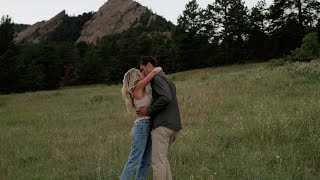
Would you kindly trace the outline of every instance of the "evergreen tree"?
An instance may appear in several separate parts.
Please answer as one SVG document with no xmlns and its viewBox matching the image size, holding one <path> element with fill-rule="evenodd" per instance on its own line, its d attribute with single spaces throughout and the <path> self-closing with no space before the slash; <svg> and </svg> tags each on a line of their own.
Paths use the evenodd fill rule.
<svg viewBox="0 0 320 180">
<path fill-rule="evenodd" d="M 271 5 L 270 10 L 269 16 L 271 24 L 269 27 L 270 39 L 272 43 L 271 44 L 272 49 L 270 51 L 273 57 L 279 57 L 290 53 L 294 49 L 301 45 L 301 39 L 309 32 L 314 31 L 316 24 L 316 17 L 319 16 L 319 2 L 312 0 L 290 0 L 286 1 L 280 0 L 275 0 L 273 5 Z"/>
<path fill-rule="evenodd" d="M 201 65 L 199 57 L 199 49 L 200 45 L 198 41 L 195 38 L 194 34 L 192 33 L 186 32 L 185 29 L 178 25 L 174 30 L 173 33 L 173 51 L 171 52 L 172 60 L 171 66 L 174 71 L 178 71 L 190 69 L 198 67 Z"/>
<path fill-rule="evenodd" d="M 270 17 L 272 25 L 269 27 L 275 31 L 285 26 L 286 22 L 294 20 L 298 22 L 299 25 L 309 29 L 310 30 L 316 26 L 317 20 L 320 16 L 320 2 L 316 0 L 274 0 L 274 4 L 270 6 Z"/>
<path fill-rule="evenodd" d="M 249 30 L 248 13 L 248 9 L 241 0 L 218 0 L 211 6 L 209 6 L 211 12 L 212 12 L 213 16 L 217 17 L 216 20 L 217 26 L 219 30 L 218 33 L 219 42 L 221 42 L 222 48 L 222 54 L 226 64 L 232 63 L 237 58 L 243 59 L 246 55 L 244 47 L 244 43 L 248 34 Z"/>
<path fill-rule="evenodd" d="M 199 4 L 195 1 L 197 0 L 191 0 L 190 2 L 186 4 L 185 9 L 183 12 L 183 14 L 178 17 L 178 25 L 182 27 L 185 31 L 185 32 L 189 32 L 195 34 L 199 33 L 200 29 L 201 15 L 201 11 L 203 11 L 199 8 Z"/>
<path fill-rule="evenodd" d="M 92 11 L 89 13 L 83 13 L 83 14 L 76 17 L 70 17 L 67 15 L 63 18 L 62 22 L 52 31 L 47 34 L 43 41 L 48 42 L 75 42 L 80 36 L 81 31 L 85 23 L 89 20 L 90 20 L 93 15 Z"/>
<path fill-rule="evenodd" d="M 202 31 L 201 17 L 203 12 L 199 7 L 196 0 L 192 0 L 186 4 L 185 9 L 178 19 L 178 25 L 174 28 L 173 33 L 173 39 L 172 43 L 173 49 L 171 52 L 172 59 L 171 64 L 173 71 L 185 70 L 195 68 L 199 68 L 205 66 L 205 58 L 201 58 L 200 55 L 203 45 L 208 43 L 208 40 L 203 38 L 205 34 Z"/>
<path fill-rule="evenodd" d="M 320 2 L 317 0 L 304 0 L 305 4 L 305 6 L 302 10 L 302 16 L 304 19 L 303 24 L 309 29 L 313 29 L 311 28 L 316 27 L 318 19 L 320 19 Z"/>
<path fill-rule="evenodd" d="M 30 45 L 30 46 L 19 47 L 19 52 L 17 56 L 18 62 L 17 70 L 18 70 L 17 74 L 19 78 L 17 83 L 18 89 L 17 91 L 21 92 L 25 91 L 36 90 L 46 89 L 47 85 L 45 81 L 45 71 L 44 73 L 41 65 L 36 63 L 35 59 L 38 55 L 38 48 L 34 46 Z"/>
<path fill-rule="evenodd" d="M 317 31 L 319 43 L 320 43 L 320 17 L 318 20 L 317 27 Z"/>
<path fill-rule="evenodd" d="M 257 2 L 256 6 L 254 6 L 251 10 L 250 17 L 250 21 L 251 29 L 256 29 L 262 32 L 266 32 L 267 28 L 267 9 L 265 0 L 261 0 Z"/>
<path fill-rule="evenodd" d="M 99 51 L 98 47 L 91 47 L 91 48 L 86 55 L 81 61 L 77 63 L 75 72 L 75 76 L 77 84 L 89 84 L 104 83 L 107 78 L 106 65 L 105 66 L 106 59 L 101 59 L 103 58 L 99 56 Z"/>
<path fill-rule="evenodd" d="M 8 49 L 4 54 L 0 56 L 0 93 L 8 93 L 14 91 L 15 91 L 18 89 L 17 85 L 18 87 L 19 76 L 18 78 L 19 73 L 17 68 L 18 66 L 18 61 L 15 55 L 16 55 L 16 51 L 12 49 Z"/>
<path fill-rule="evenodd" d="M 60 87 L 60 83 L 63 77 L 64 70 L 64 66 L 63 59 L 60 58 L 59 45 L 60 44 L 50 43 L 48 44 L 41 44 L 33 45 L 35 49 L 34 60 L 33 58 L 34 63 L 40 66 L 45 76 L 44 78 L 46 83 L 46 85 L 45 89 L 56 89 Z"/>
<path fill-rule="evenodd" d="M 216 17 L 215 7 L 214 5 L 208 4 L 207 8 L 205 9 L 201 15 L 201 31 L 202 35 L 206 36 L 209 42 L 214 44 L 218 44 L 219 42 L 219 26 L 221 29 L 221 25 L 219 23 L 217 15 Z"/>
<path fill-rule="evenodd" d="M 1 18 L 0 27 L 0 55 L 6 51 L 11 47 L 15 44 L 14 43 L 13 40 L 15 31 L 14 27 L 14 23 L 12 22 L 10 17 L 7 15 L 8 16 L 4 16 Z"/>
<path fill-rule="evenodd" d="M 265 0 L 260 0 L 262 1 L 258 1 L 257 5 L 255 6 L 251 9 L 250 18 L 250 31 L 247 44 L 248 53 L 248 57 L 251 59 L 264 60 L 269 58 L 268 45 L 269 45 L 268 41 L 267 28 L 267 9 Z"/>
<path fill-rule="evenodd" d="M 270 25 L 268 30 L 270 34 L 284 27 L 288 17 L 288 13 L 286 13 L 286 9 L 291 6 L 290 5 L 289 1 L 281 0 L 274 0 L 274 2 L 269 8 L 269 12 L 268 17 L 270 20 Z"/>
<path fill-rule="evenodd" d="M 240 62 L 244 61 L 247 57 L 247 51 L 245 47 L 245 42 L 247 39 L 250 30 L 249 21 L 248 8 L 244 5 L 244 1 L 238 0 L 237 0 L 232 1 L 232 2 L 229 14 L 230 33 L 232 37 L 233 41 L 233 51 L 232 55 L 236 62 Z"/>
</svg>

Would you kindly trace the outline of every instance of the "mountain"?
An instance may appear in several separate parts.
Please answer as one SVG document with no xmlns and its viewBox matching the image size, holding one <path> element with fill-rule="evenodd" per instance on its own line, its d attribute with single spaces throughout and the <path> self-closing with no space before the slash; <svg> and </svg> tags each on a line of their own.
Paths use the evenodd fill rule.
<svg viewBox="0 0 320 180">
<path fill-rule="evenodd" d="M 48 21 L 42 21 L 30 26 L 21 32 L 17 34 L 15 40 L 16 44 L 34 43 L 38 43 L 42 41 L 60 41 L 64 39 L 69 40 L 71 39 L 74 42 L 78 42 L 95 43 L 104 37 L 113 34 L 122 32 L 132 28 L 139 27 L 146 31 L 153 31 L 160 32 L 170 37 L 170 32 L 174 25 L 166 20 L 162 17 L 155 14 L 152 11 L 138 3 L 132 0 L 108 0 L 101 8 L 91 16 L 80 17 L 80 16 L 68 19 L 64 10 Z M 69 34 L 72 35 L 72 37 L 68 37 Z M 65 30 L 69 30 L 67 34 Z M 70 32 L 71 30 L 76 32 Z"/>
<path fill-rule="evenodd" d="M 55 29 L 66 15 L 65 11 L 64 10 L 58 14 L 54 17 L 52 18 L 48 21 L 43 21 L 35 23 L 35 24 L 28 27 L 24 30 L 17 34 L 16 35 L 14 39 L 15 43 L 17 44 L 34 43 L 38 43 L 45 37 L 47 33 Z"/>
<path fill-rule="evenodd" d="M 107 35 L 115 33 L 119 33 L 130 28 L 135 22 L 140 21 L 142 15 L 147 12 L 147 8 L 146 8 L 135 2 L 130 0 L 110 0 L 106 3 L 105 3 L 93 17 L 93 18 L 84 25 L 81 35 L 77 41 L 78 42 L 82 41 L 89 42 L 95 42 L 99 39 Z"/>
<path fill-rule="evenodd" d="M 15 24 L 15 32 L 18 33 L 24 30 L 31 25 L 25 24 Z"/>
</svg>

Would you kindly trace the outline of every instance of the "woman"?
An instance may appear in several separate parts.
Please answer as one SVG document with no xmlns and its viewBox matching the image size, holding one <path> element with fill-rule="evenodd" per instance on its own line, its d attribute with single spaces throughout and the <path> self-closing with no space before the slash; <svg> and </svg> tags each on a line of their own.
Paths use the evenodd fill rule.
<svg viewBox="0 0 320 180">
<path fill-rule="evenodd" d="M 139 117 L 137 115 L 134 125 L 132 129 L 132 142 L 131 151 L 128 162 L 127 162 L 121 175 L 120 180 L 129 180 L 135 174 L 135 179 L 144 180 L 147 178 L 148 169 L 150 164 L 151 158 L 151 139 L 150 135 L 152 123 L 149 116 Z M 146 87 L 156 74 L 162 71 L 162 67 L 158 67 L 153 69 L 153 71 L 145 77 L 138 69 L 133 68 L 126 72 L 124 76 L 123 82 L 123 86 L 121 90 L 124 101 L 128 110 L 136 110 L 140 107 L 145 106 L 149 106 L 152 101 L 152 96 L 147 93 Z"/>
</svg>

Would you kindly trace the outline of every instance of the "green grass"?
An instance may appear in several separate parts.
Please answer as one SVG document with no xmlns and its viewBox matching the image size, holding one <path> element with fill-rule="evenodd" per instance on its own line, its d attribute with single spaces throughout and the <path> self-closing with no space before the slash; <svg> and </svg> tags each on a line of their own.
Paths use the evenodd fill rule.
<svg viewBox="0 0 320 180">
<path fill-rule="evenodd" d="M 178 139 L 170 148 L 170 161 L 175 179 L 180 180 L 197 179 L 201 180 L 216 179 L 320 179 L 320 83 L 319 79 L 306 76 L 291 76 L 286 66 L 272 67 L 267 63 L 203 69 L 177 73 L 171 76 L 177 87 L 177 91 L 181 113 L 183 128 Z M 55 91 L 46 91 L 0 96 L 0 179 L 105 179 L 109 180 L 118 179 L 129 154 L 131 139 L 130 134 L 135 114 L 128 114 L 121 100 L 120 91 L 121 86 L 111 86 L 97 85 L 95 86 L 73 87 Z"/>
</svg>

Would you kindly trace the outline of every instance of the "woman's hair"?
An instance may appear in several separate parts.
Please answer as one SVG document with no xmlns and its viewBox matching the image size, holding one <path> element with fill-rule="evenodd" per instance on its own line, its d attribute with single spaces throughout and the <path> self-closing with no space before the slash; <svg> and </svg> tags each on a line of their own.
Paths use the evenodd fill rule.
<svg viewBox="0 0 320 180">
<path fill-rule="evenodd" d="M 123 100 L 124 100 L 126 107 L 128 111 L 133 109 L 134 107 L 132 96 L 133 90 L 135 86 L 138 82 L 140 77 L 139 72 L 140 72 L 139 70 L 135 68 L 131 68 L 130 70 L 125 73 L 123 80 L 123 86 L 121 90 Z"/>
</svg>

